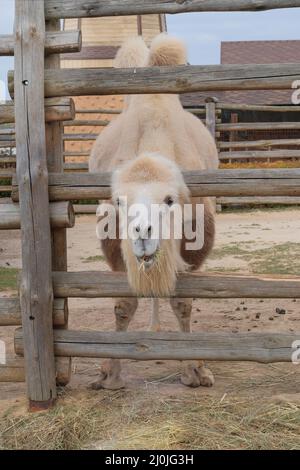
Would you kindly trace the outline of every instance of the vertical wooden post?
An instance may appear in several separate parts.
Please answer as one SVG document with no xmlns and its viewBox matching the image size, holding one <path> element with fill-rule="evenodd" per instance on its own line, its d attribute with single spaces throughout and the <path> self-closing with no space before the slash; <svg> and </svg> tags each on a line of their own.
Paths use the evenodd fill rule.
<svg viewBox="0 0 300 470">
<path fill-rule="evenodd" d="M 48 175 L 46 157 L 45 121 L 44 106 L 44 54 L 45 32 L 44 1 L 16 0 L 15 8 L 15 117 L 17 160 L 17 176 L 19 188 L 22 242 L 22 278 L 20 290 L 20 298 L 24 336 L 24 350 L 27 386 L 30 410 L 48 408 L 56 398 L 55 369 L 52 320 L 53 304 L 51 253 L 51 242 L 48 193 Z"/>
<path fill-rule="evenodd" d="M 233 142 L 238 140 L 238 132 L 236 131 L 230 131 L 229 134 L 229 142 Z M 230 123 L 238 123 L 238 114 L 236 113 L 231 113 L 230 119 Z M 232 152 L 232 148 L 229 148 L 229 152 Z M 232 159 L 229 159 L 229 163 L 233 162 L 232 161 Z"/>
<path fill-rule="evenodd" d="M 50 123 L 46 123 L 46 147 L 48 168 L 49 172 L 59 173 L 63 173 L 63 139 L 62 141 L 63 126 L 61 122 L 52 122 Z M 53 271 L 67 271 L 67 234 L 66 229 L 55 228 L 51 230 L 52 242 L 52 267 Z M 67 385 L 71 377 L 71 358 L 56 358 L 56 370 L 61 369 L 65 369 L 69 372 L 64 374 L 56 374 L 56 381 L 57 385 L 63 386 Z M 60 58 L 59 54 L 52 54 L 45 59 L 45 68 L 55 69 L 60 68 Z M 60 20 L 46 21 L 46 31 L 55 31 L 60 30 Z M 67 361 L 69 366 L 65 367 L 57 367 L 63 360 L 63 364 Z M 69 324 L 65 323 L 64 328 L 67 328 Z"/>
<path fill-rule="evenodd" d="M 206 105 L 206 126 L 208 130 L 209 130 L 215 140 L 216 134 L 216 103 L 218 102 L 217 98 L 212 97 L 208 97 L 205 101 Z"/>
</svg>

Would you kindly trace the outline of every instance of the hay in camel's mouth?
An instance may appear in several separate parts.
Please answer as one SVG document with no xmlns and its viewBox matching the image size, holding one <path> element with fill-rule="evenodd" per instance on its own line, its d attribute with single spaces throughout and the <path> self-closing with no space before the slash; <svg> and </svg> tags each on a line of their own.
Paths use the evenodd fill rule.
<svg viewBox="0 0 300 470">
<path fill-rule="evenodd" d="M 153 266 L 155 262 L 159 262 L 160 259 L 163 252 L 159 249 L 152 254 L 150 255 L 144 255 L 141 257 L 137 258 L 138 262 L 140 263 L 139 270 L 142 270 L 144 273 L 147 269 L 148 270 Z"/>
</svg>

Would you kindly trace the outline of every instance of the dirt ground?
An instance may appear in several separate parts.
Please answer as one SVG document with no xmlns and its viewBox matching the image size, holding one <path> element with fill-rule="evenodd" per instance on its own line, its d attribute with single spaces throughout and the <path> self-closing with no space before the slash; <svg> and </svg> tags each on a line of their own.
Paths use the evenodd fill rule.
<svg viewBox="0 0 300 470">
<path fill-rule="evenodd" d="M 110 406 L 114 396 L 120 415 L 112 423 L 105 439 L 91 435 L 79 445 L 89 448 L 141 448 L 146 445 L 150 448 L 197 448 L 296 448 L 300 448 L 300 366 L 289 364 L 222 363 L 218 362 L 208 364 L 215 376 L 216 382 L 212 388 L 189 389 L 181 385 L 179 377 L 181 365 L 178 361 L 158 361 L 140 362 L 129 360 L 123 360 L 123 374 L 128 385 L 124 392 L 91 391 L 88 387 L 97 377 L 101 361 L 96 359 L 75 359 L 72 364 L 73 372 L 71 382 L 62 393 L 60 402 L 77 407 L 77 404 L 93 398 L 99 406 Z M 205 267 L 208 271 L 252 273 L 297 274 L 299 265 L 300 208 L 279 210 L 263 210 L 224 212 L 217 215 L 217 233 L 215 249 Z M 283 300 L 241 299 L 219 300 L 197 300 L 193 302 L 192 331 L 256 332 L 268 331 L 281 332 L 300 332 L 300 299 Z M 135 416 L 140 417 L 147 407 L 160 406 L 158 416 L 173 416 L 169 403 L 178 401 L 197 404 L 200 419 L 214 422 L 218 408 L 223 418 L 223 424 L 217 420 L 211 440 L 189 440 L 190 444 L 182 443 L 175 431 L 164 440 L 166 430 L 161 429 L 162 437 L 155 441 L 156 430 L 147 435 L 146 444 L 133 436 L 129 442 L 125 440 L 126 430 L 124 418 L 135 402 L 139 404 L 142 398 L 143 410 L 135 411 Z M 95 216 L 78 216 L 75 228 L 68 230 L 68 265 L 70 271 L 106 269 L 95 234 Z M 258 404 L 260 408 L 280 410 L 288 408 L 292 415 L 284 424 L 271 414 L 264 418 L 266 428 L 280 426 L 280 433 L 293 429 L 292 441 L 276 443 L 276 439 L 264 443 L 255 437 L 262 431 L 259 424 L 247 433 L 253 432 L 253 442 L 245 444 L 244 439 L 224 442 L 216 437 L 216 431 L 227 434 L 221 429 L 228 416 L 232 418 L 238 434 L 254 419 Z M 113 299 L 69 299 L 69 329 L 114 330 Z M 8 413 L 26 416 L 24 395 L 25 384 L 0 384 L 0 415 L 7 417 Z M 0 267 L 20 267 L 20 235 L 17 231 L 1 232 Z M 129 330 L 148 330 L 150 310 L 150 301 L 142 298 Z M 177 330 L 176 321 L 166 300 L 160 300 L 160 315 L 163 331 Z M 13 354 L 12 345 L 13 328 L 0 328 L 0 339 L 6 341 L 9 354 Z M 25 449 L 27 445 L 15 438 L 16 445 Z M 142 419 L 143 429 L 147 424 L 149 416 Z M 3 447 L 14 445 L 4 440 Z M 12 295 L 9 289 L 0 295 Z M 239 406 L 243 405 L 243 412 L 240 416 Z M 209 412 L 204 404 L 210 402 Z M 39 444 L 31 444 L 35 448 L 39 448 Z M 116 426 L 121 428 L 116 435 Z"/>
</svg>

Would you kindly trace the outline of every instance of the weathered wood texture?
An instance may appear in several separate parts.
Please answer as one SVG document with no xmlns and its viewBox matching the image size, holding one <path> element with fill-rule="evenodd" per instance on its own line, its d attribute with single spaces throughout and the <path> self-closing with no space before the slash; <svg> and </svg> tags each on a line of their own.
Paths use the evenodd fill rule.
<svg viewBox="0 0 300 470">
<path fill-rule="evenodd" d="M 25 363 L 23 358 L 17 357 L 8 360 L 6 364 L 0 364 L 0 383 L 5 382 L 25 382 Z M 67 357 L 56 357 L 55 361 L 56 375 L 56 384 L 60 386 L 67 385 L 71 377 L 71 358 Z"/>
<path fill-rule="evenodd" d="M 20 289 L 20 296 L 25 343 L 26 380 L 29 400 L 31 409 L 48 408 L 56 397 L 55 368 L 53 345 L 53 329 L 52 325 L 53 297 L 51 271 L 51 247 L 50 220 L 48 196 L 48 176 L 46 160 L 45 135 L 44 90 L 44 54 L 45 34 L 44 1 L 16 0 L 15 15 L 15 73 L 16 77 L 15 96 L 17 148 L 18 159 L 17 172 L 20 194 L 20 208 L 22 232 L 22 281 Z"/>
<path fill-rule="evenodd" d="M 241 333 L 233 334 L 207 332 L 203 333 L 157 332 L 107 332 L 62 330 L 55 331 L 54 340 L 55 355 L 60 356 L 116 358 L 122 358 L 140 360 L 187 360 L 200 359 L 218 361 L 252 361 L 264 363 L 281 362 L 291 362 L 293 350 L 292 345 L 295 340 L 299 339 L 299 334 L 293 333 Z M 17 329 L 15 335 L 15 348 L 20 355 L 23 351 L 22 329 Z"/>
<path fill-rule="evenodd" d="M 50 222 L 52 227 L 61 228 L 70 228 L 74 227 L 75 221 L 75 217 L 73 208 L 71 203 L 66 201 L 67 202 L 50 203 Z M 15 204 L 7 203 L 9 204 L 0 204 L 0 230 L 5 230 L 20 229 L 20 209 L 19 205 Z M 1 185 L 0 188 L 1 191 Z"/>
<path fill-rule="evenodd" d="M 300 7 L 300 1 L 296 0 L 197 0 L 141 0 L 137 2 L 136 0 L 111 0 L 108 2 L 99 2 L 99 0 L 64 0 L 64 3 L 59 0 L 46 0 L 45 8 L 45 14 L 48 19 L 55 18 L 76 18 L 91 17 L 112 16 L 133 15 L 160 14 L 165 13 L 172 14 L 189 12 L 254 11 L 259 11 L 282 8 L 289 8 Z"/>
<path fill-rule="evenodd" d="M 246 123 L 238 122 L 240 123 L 217 124 L 216 126 L 217 130 L 225 132 L 226 131 L 235 131 L 256 130 L 289 130 L 293 129 L 298 130 L 300 129 L 300 122 L 256 122 Z"/>
<path fill-rule="evenodd" d="M 216 130 L 216 101 L 212 99 L 207 99 L 206 102 L 206 126 L 207 128 L 210 132 L 213 138 L 215 138 Z"/>
<path fill-rule="evenodd" d="M 75 120 L 77 121 L 69 122 L 67 121 L 62 124 L 65 126 L 106 126 L 108 125 L 110 121 L 104 120 Z"/>
<path fill-rule="evenodd" d="M 295 277 L 287 278 L 280 278 L 264 276 L 259 277 L 249 276 L 238 276 L 196 273 L 190 274 L 185 273 L 179 275 L 174 296 L 179 297 L 208 298 L 299 298 L 300 294 L 300 278 Z M 108 272 L 70 272 L 66 273 L 55 272 L 53 275 L 53 285 L 55 296 L 64 298 L 69 297 L 85 297 L 89 298 L 106 297 L 131 297 L 135 296 L 128 285 L 126 273 Z"/>
<path fill-rule="evenodd" d="M 81 31 L 67 31 L 47 32 L 45 40 L 45 54 L 60 53 L 69 53 L 80 52 L 82 43 Z M 14 35 L 0 35 L 0 56 L 14 56 Z"/>
<path fill-rule="evenodd" d="M 211 170 L 188 172 L 183 173 L 186 182 L 193 196 L 300 196 L 300 169 L 295 168 L 291 169 L 256 169 L 246 170 L 242 169 L 226 170 Z M 49 174 L 49 197 L 51 201 L 56 201 L 86 199 L 109 199 L 111 195 L 110 190 L 111 173 L 99 174 L 78 173 L 71 174 Z M 15 178 L 13 178 L 13 187 L 12 196 L 13 200 L 18 201 L 18 189 Z"/>
<path fill-rule="evenodd" d="M 75 108 L 74 101 L 69 98 L 62 97 L 58 98 L 50 98 L 45 100 L 45 118 L 46 122 L 59 121 L 64 121 L 71 120 L 75 119 Z M 7 123 L 12 123 L 15 121 L 14 104 L 13 102 L 7 102 L 0 105 L 0 124 Z"/>
<path fill-rule="evenodd" d="M 18 326 L 22 324 L 21 314 L 20 299 L 17 297 L 10 298 L 4 297 L 0 297 L 0 326 Z M 54 299 L 53 306 L 53 325 L 57 328 L 62 327 L 67 324 L 68 318 L 68 309 L 67 300 L 62 298 Z"/>
<path fill-rule="evenodd" d="M 294 150 L 280 149 L 282 150 L 262 151 L 243 151 L 223 152 L 219 153 L 219 158 L 222 162 L 222 160 L 235 159 L 239 160 L 248 159 L 283 159 L 300 158 L 300 150 Z"/>
<path fill-rule="evenodd" d="M 61 122 L 54 122 L 46 124 L 46 140 L 47 160 L 48 170 L 51 171 L 61 173 L 63 172 L 63 142 L 62 140 L 63 126 Z M 61 229 L 53 228 L 51 232 L 52 242 L 52 270 L 63 271 L 67 270 L 67 235 L 65 229 Z M 45 62 L 46 69 L 51 68 L 54 70 L 59 70 L 60 66 L 60 56 L 55 54 L 48 57 Z M 46 21 L 46 30 L 49 32 L 57 32 L 60 28 L 60 20 Z"/>
<path fill-rule="evenodd" d="M 291 89 L 291 83 L 300 79 L 300 64 L 268 64 L 266 65 L 218 65 L 163 67 L 154 67 L 131 69 L 97 68 L 89 69 L 72 69 L 71 74 L 69 69 L 53 70 L 45 70 L 45 97 L 63 96 L 107 95 L 126 94 L 176 93 L 206 91 L 244 90 L 273 89 Z M 8 85 L 10 94 L 13 98 L 14 75 L 11 70 L 8 74 Z"/>
<path fill-rule="evenodd" d="M 271 139 L 251 141 L 224 142 L 219 142 L 218 144 L 220 149 L 247 148 L 270 148 L 277 147 L 300 146 L 300 139 L 277 139 L 271 140 Z"/>
<path fill-rule="evenodd" d="M 89 141 L 96 140 L 98 136 L 98 134 L 80 134 L 75 133 L 71 134 L 64 134 L 62 137 L 64 142 L 65 141 Z"/>
<path fill-rule="evenodd" d="M 216 104 L 217 110 L 230 110 L 235 111 L 239 110 L 246 111 L 256 111 L 279 112 L 299 112 L 300 110 L 300 106 L 293 105 L 283 106 L 279 105 L 275 106 L 267 105 L 240 104 L 236 103 L 224 103 L 220 102 Z"/>
<path fill-rule="evenodd" d="M 217 203 L 225 206 L 240 205 L 248 205 L 252 206 L 263 205 L 300 205 L 300 197 L 291 197 L 276 196 L 272 197 L 240 197 L 233 198 L 221 197 L 217 199 Z M 76 206 L 74 208 L 75 213 L 77 213 Z M 93 212 L 96 213 L 96 211 Z"/>
<path fill-rule="evenodd" d="M 4 365 L 0 363 L 0 383 L 5 382 L 25 382 L 25 377 L 24 360 L 25 359 L 16 357 L 17 358 L 9 358 Z"/>
</svg>

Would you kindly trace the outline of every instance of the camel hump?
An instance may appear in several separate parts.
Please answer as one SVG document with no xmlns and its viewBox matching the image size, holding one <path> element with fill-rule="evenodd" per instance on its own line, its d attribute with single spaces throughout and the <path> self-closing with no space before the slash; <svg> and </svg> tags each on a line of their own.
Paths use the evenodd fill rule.
<svg viewBox="0 0 300 470">
<path fill-rule="evenodd" d="M 118 51 L 115 58 L 114 63 L 114 68 L 126 68 L 143 67 L 147 66 L 149 58 L 149 50 L 141 36 L 137 36 L 128 39 L 124 42 Z"/>
<path fill-rule="evenodd" d="M 187 62 L 187 53 L 186 48 L 184 42 L 179 39 L 175 37 L 169 36 L 165 33 L 161 33 L 153 39 L 150 49 L 150 53 L 148 65 L 151 66 L 166 66 L 185 65 Z"/>
</svg>

